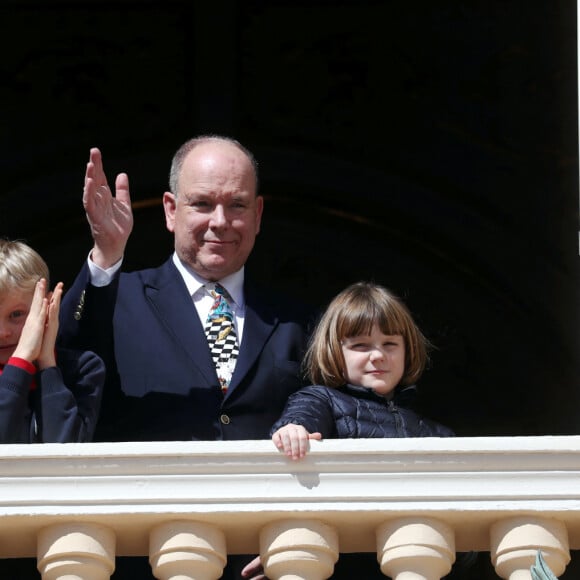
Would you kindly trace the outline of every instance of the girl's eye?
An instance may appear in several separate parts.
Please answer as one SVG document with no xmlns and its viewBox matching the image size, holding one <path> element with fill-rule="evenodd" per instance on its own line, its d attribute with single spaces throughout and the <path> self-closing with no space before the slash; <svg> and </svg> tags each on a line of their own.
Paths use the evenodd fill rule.
<svg viewBox="0 0 580 580">
<path fill-rule="evenodd" d="M 362 350 L 367 348 L 367 345 L 364 343 L 356 343 L 352 345 L 351 348 L 359 350 Z"/>
</svg>

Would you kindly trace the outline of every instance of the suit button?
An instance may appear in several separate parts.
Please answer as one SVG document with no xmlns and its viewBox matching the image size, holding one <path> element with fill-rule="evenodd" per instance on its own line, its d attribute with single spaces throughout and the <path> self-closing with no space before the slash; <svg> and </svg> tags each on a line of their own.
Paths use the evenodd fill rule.
<svg viewBox="0 0 580 580">
<path fill-rule="evenodd" d="M 224 414 L 223 413 L 220 417 L 220 420 L 222 424 L 227 425 L 230 423 L 230 419 L 228 415 Z"/>
</svg>

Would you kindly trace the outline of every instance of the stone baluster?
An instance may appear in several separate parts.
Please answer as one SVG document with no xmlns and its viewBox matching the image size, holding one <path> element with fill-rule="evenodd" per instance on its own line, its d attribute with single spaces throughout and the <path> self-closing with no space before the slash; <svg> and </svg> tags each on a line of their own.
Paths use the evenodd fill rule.
<svg viewBox="0 0 580 580">
<path fill-rule="evenodd" d="M 115 569 L 115 549 L 116 539 L 113 531 L 102 525 L 87 523 L 66 523 L 51 526 L 43 529 L 39 532 L 37 543 L 37 552 L 38 568 L 43 580 L 108 580 Z"/>
<path fill-rule="evenodd" d="M 537 551 L 541 549 L 543 558 L 554 574 L 558 576 L 562 574 L 570 560 L 567 529 L 563 523 L 552 519 L 537 517 L 518 516 L 513 518 L 504 519 L 493 524 L 490 531 L 490 553 L 495 570 L 500 578 L 512 580 L 532 580 L 530 569 L 535 561 Z"/>
<path fill-rule="evenodd" d="M 453 530 L 445 523 L 432 518 L 410 517 L 392 520 L 385 523 L 378 528 L 376 533 L 378 558 L 382 572 L 394 580 L 438 580 L 449 572 L 455 559 L 455 544 Z"/>
<path fill-rule="evenodd" d="M 227 561 L 227 555 L 225 535 L 220 529 L 210 524 L 188 521 L 172 521 L 157 526 L 150 532 L 149 553 L 150 562 L 154 576 L 161 580 L 215 580 L 221 576 Z"/>
<path fill-rule="evenodd" d="M 272 580 L 323 580 L 331 576 L 339 554 L 338 541 L 338 536 L 335 529 L 317 520 L 297 519 L 275 522 L 264 527 L 260 534 L 260 553 L 266 576 Z"/>
</svg>

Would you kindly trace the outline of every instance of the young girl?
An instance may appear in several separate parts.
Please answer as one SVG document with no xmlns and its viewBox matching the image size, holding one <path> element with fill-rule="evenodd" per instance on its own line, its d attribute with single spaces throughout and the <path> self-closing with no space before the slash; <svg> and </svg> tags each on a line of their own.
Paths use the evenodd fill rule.
<svg viewBox="0 0 580 580">
<path fill-rule="evenodd" d="M 309 439 L 336 438 L 415 437 L 445 437 L 455 435 L 449 428 L 422 417 L 408 407 L 415 389 L 414 384 L 421 376 L 427 361 L 427 341 L 414 322 L 410 313 L 404 304 L 384 287 L 371 283 L 359 282 L 348 287 L 333 299 L 314 332 L 304 363 L 305 370 L 312 384 L 291 395 L 281 417 L 274 425 L 271 432 L 274 444 L 292 459 L 300 459 L 306 454 Z"/>
<path fill-rule="evenodd" d="M 103 361 L 92 352 L 77 352 L 55 348 L 58 325 L 58 317 L 63 285 L 58 283 L 53 292 L 47 292 L 49 275 L 46 263 L 34 250 L 22 242 L 0 240 L 0 443 L 83 442 L 91 439 L 98 416 L 105 374 Z"/>
</svg>

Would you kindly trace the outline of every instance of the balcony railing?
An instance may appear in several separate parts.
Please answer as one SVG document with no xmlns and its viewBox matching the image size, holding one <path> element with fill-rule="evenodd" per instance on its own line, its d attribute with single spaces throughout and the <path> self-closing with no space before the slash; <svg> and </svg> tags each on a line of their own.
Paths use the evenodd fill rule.
<svg viewBox="0 0 580 580">
<path fill-rule="evenodd" d="M 269 578 L 328 578 L 341 552 L 374 552 L 384 574 L 395 579 L 437 579 L 448 573 L 457 552 L 488 551 L 499 578 L 526 580 L 538 549 L 556 576 L 562 574 L 570 559 L 570 550 L 580 549 L 580 437 L 455 438 L 330 440 L 312 443 L 312 450 L 303 461 L 289 461 L 268 441 L 0 445 L 0 558 L 36 557 L 44 579 L 70 578 L 105 579 L 112 573 L 116 556 L 148 556 L 157 578 L 219 578 L 228 554 L 261 554 Z"/>
</svg>

